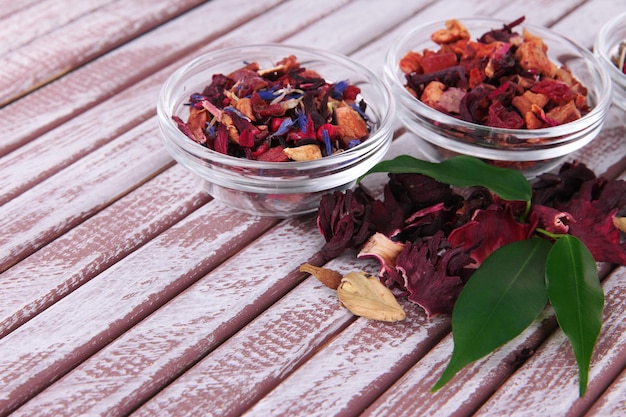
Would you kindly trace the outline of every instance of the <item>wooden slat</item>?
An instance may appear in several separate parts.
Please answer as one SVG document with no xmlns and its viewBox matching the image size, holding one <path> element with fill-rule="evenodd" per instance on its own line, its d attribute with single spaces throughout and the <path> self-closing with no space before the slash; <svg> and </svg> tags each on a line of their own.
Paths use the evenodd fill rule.
<svg viewBox="0 0 626 417">
<path fill-rule="evenodd" d="M 320 247 L 322 238 L 315 233 L 315 223 L 311 215 L 306 219 L 286 220 L 219 267 L 211 272 L 154 314 L 139 324 L 18 410 L 15 415 L 29 416 L 45 414 L 51 410 L 57 415 L 124 415 L 141 404 L 186 369 L 232 335 L 261 311 L 273 304 L 304 278 L 305 274 L 297 272 L 305 254 L 314 253 Z M 280 330 L 272 326 L 281 319 L 281 315 L 271 314 L 272 320 L 254 326 L 257 331 L 253 340 L 233 345 L 234 340 L 229 340 L 230 349 L 220 349 L 224 354 L 215 365 L 226 367 L 225 373 L 232 377 L 233 388 L 242 389 L 238 382 L 245 379 L 247 388 L 251 387 L 254 370 L 244 368 L 264 353 L 264 347 L 272 341 L 300 337 L 309 342 L 319 342 L 337 331 L 338 326 L 348 315 L 339 311 L 332 314 L 332 310 L 339 310 L 335 299 L 331 309 L 322 309 L 314 302 L 318 297 L 333 298 L 322 289 L 304 305 L 302 311 L 280 312 L 305 318 L 309 313 L 326 319 L 326 328 Z M 230 403 L 233 408 L 239 406 L 233 397 L 225 396 L 226 385 L 222 394 L 212 399 L 217 403 Z M 195 415 L 188 410 L 172 407 L 176 415 Z M 232 345 L 249 359 L 233 357 Z M 251 222 L 243 216 L 239 216 L 240 230 Z M 238 362 L 238 377 L 232 366 Z M 213 378 L 220 379 L 227 376 L 214 374 Z M 216 213 L 215 221 L 225 218 Z M 98 285 L 108 285 L 105 279 Z M 250 396 L 254 392 L 243 392 Z M 190 254 L 188 249 L 181 253 Z"/>
<path fill-rule="evenodd" d="M 51 32 L 86 14 L 92 12 L 103 5 L 113 2 L 110 0 L 93 0 L 88 2 L 77 0 L 59 0 L 55 1 L 40 1 L 30 7 L 22 9 L 7 17 L 0 19 L 0 39 L 4 39 L 0 46 L 0 57 L 9 51 L 14 50 L 43 35 Z"/>
<path fill-rule="evenodd" d="M 610 387 L 594 404 L 584 416 L 591 417 L 620 416 L 626 409 L 626 398 L 624 394 L 626 391 L 626 370 L 624 370 L 620 376 L 612 383 Z"/>
<path fill-rule="evenodd" d="M 97 13 L 88 14 L 46 36 L 38 38 L 19 49 L 3 55 L 1 63 L 3 70 L 0 79 L 0 107 L 43 85 L 115 47 L 198 4 L 201 0 L 184 0 L 173 3 L 165 0 L 129 0 L 115 2 L 98 9 Z"/>
<path fill-rule="evenodd" d="M 147 78 L 153 73 L 166 67 L 196 49 L 202 47 L 226 33 L 236 30 L 239 25 L 272 8 L 282 0 L 267 0 L 251 2 L 244 0 L 212 0 L 178 18 L 174 19 L 94 60 L 2 109 L 3 116 L 0 120 L 0 128 L 4 133 L 3 140 L 0 144 L 0 156 L 44 134 L 39 141 L 39 148 L 49 137 L 46 132 L 107 99 L 117 93 Z M 153 111 L 156 92 L 150 96 L 151 103 L 147 101 L 141 106 Z M 226 16 L 212 21 L 210 25 L 206 24 L 207 16 Z M 155 87 L 162 84 L 162 80 L 154 80 Z"/>
<path fill-rule="evenodd" d="M 0 384 L 4 393 L 0 398 L 0 415 L 10 412 L 122 334 L 247 244 L 274 224 L 274 220 L 232 212 L 224 205 L 211 201 L 153 240 L 103 272 L 2 339 L 0 346 Z"/>
<path fill-rule="evenodd" d="M 33 254 L 23 261 L 2 273 L 3 295 L 0 307 L 0 338 L 40 313 L 48 307 L 149 241 L 210 199 L 203 190 L 199 181 L 180 165 L 176 165 L 71 230 Z"/>
<path fill-rule="evenodd" d="M 0 17 L 4 18 L 5 17 L 14 14 L 18 13 L 30 7 L 35 3 L 41 3 L 41 0 L 22 0 L 18 2 L 13 0 L 2 0 L 0 3 Z M 52 0 L 46 0 L 49 1 L 54 1 Z"/>
<path fill-rule="evenodd" d="M 165 168 L 170 163 L 171 158 L 159 140 L 156 121 L 152 119 L 95 152 L 77 162 L 65 170 L 34 187 L 0 207 L 0 228 L 4 231 L 0 237 L 0 271 L 4 270 L 45 244 L 59 236 Z"/>
</svg>

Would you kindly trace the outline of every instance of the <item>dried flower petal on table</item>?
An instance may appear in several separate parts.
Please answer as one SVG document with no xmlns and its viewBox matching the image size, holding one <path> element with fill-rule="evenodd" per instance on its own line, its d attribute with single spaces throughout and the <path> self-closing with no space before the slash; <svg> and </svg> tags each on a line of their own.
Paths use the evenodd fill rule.
<svg viewBox="0 0 626 417">
<path fill-rule="evenodd" d="M 337 292 L 340 302 L 355 315 L 374 320 L 393 322 L 404 320 L 406 316 L 405 312 L 399 304 L 391 291 L 381 283 L 377 277 L 361 272 L 351 272 L 344 276 L 337 290 Z"/>
<path fill-rule="evenodd" d="M 451 249 L 442 233 L 436 233 L 433 237 L 425 239 L 421 242 L 413 244 L 407 244 L 405 248 L 398 256 L 396 260 L 396 267 L 404 282 L 404 286 L 408 293 L 408 299 L 423 308 L 429 317 L 440 314 L 450 315 L 455 302 L 464 285 L 461 277 L 463 268 L 473 261 L 462 248 Z"/>
</svg>

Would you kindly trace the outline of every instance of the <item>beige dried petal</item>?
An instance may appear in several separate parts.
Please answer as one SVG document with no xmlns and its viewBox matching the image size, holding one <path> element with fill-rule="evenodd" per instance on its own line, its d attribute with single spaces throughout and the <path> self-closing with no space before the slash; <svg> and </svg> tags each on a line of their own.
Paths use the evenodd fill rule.
<svg viewBox="0 0 626 417">
<path fill-rule="evenodd" d="M 320 149 L 318 145 L 312 144 L 291 148 L 285 148 L 284 152 L 287 156 L 289 158 L 294 161 L 305 161 L 318 159 L 322 158 L 322 154 Z"/>
<path fill-rule="evenodd" d="M 357 255 L 358 258 L 374 257 L 379 261 L 381 265 L 386 266 L 390 268 L 394 268 L 396 264 L 396 258 L 405 247 L 405 243 L 393 241 L 385 235 L 381 233 L 375 233 L 367 240 Z"/>
<path fill-rule="evenodd" d="M 299 270 L 310 274 L 318 279 L 322 283 L 329 288 L 336 290 L 339 286 L 342 279 L 342 275 L 338 272 L 331 269 L 320 267 L 315 266 L 308 263 L 305 263 L 300 266 Z"/>
<path fill-rule="evenodd" d="M 256 121 L 256 117 L 254 116 L 254 112 L 253 112 L 250 98 L 245 97 L 247 98 L 242 98 L 236 101 L 235 104 L 235 108 L 247 117 L 252 121 Z"/>
<path fill-rule="evenodd" d="M 399 304 L 391 291 L 381 283 L 377 277 L 361 272 L 351 272 L 344 276 L 337 290 L 338 297 L 342 304 L 355 315 L 374 320 L 393 322 L 404 320 L 406 316 L 405 312 Z"/>
<path fill-rule="evenodd" d="M 614 217 L 613 220 L 613 222 L 616 228 L 626 233 L 626 217 Z"/>
</svg>

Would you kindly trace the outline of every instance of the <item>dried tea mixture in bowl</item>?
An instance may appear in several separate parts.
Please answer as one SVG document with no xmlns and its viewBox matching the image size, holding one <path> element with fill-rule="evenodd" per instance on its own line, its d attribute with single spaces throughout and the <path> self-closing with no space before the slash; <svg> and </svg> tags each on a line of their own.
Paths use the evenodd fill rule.
<svg viewBox="0 0 626 417">
<path fill-rule="evenodd" d="M 360 97 L 360 89 L 346 81 L 329 83 L 316 72 L 301 65 L 295 56 L 291 55 L 278 62 L 273 68 L 261 69 L 256 62 L 249 63 L 227 75 L 214 74 L 210 83 L 202 92 L 191 94 L 189 101 L 189 115 L 186 122 L 176 115 L 172 116 L 181 131 L 194 141 L 220 153 L 252 160 L 272 162 L 301 161 L 313 160 L 332 155 L 358 145 L 368 138 L 371 128 L 365 115 L 366 103 Z"/>
<path fill-rule="evenodd" d="M 411 94 L 430 107 L 462 120 L 490 127 L 512 129 L 536 129 L 557 126 L 579 119 L 590 111 L 586 88 L 574 77 L 568 68 L 555 65 L 547 55 L 548 47 L 543 40 L 524 29 L 521 35 L 512 29 L 523 22 L 523 17 L 498 29 L 486 32 L 476 40 L 471 40 L 469 31 L 457 20 L 446 21 L 446 28 L 433 33 L 430 38 L 439 45 L 439 50 L 408 51 L 398 63 L 406 78 L 406 87 Z"/>
</svg>

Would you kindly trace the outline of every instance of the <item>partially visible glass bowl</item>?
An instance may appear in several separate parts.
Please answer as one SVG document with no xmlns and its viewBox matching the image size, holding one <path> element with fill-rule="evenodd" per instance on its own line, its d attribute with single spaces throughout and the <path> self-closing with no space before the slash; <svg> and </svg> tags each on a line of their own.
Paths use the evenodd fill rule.
<svg viewBox="0 0 626 417">
<path fill-rule="evenodd" d="M 613 102 L 623 110 L 626 111 L 626 74 L 620 71 L 612 61 L 613 56 L 617 56 L 620 43 L 626 42 L 626 11 L 616 16 L 603 25 L 596 38 L 594 46 L 594 53 L 598 58 L 600 62 L 606 69 L 609 74 L 613 84 Z"/>
<path fill-rule="evenodd" d="M 439 161 L 461 154 L 477 157 L 495 165 L 520 169 L 528 179 L 553 168 L 568 155 L 591 142 L 600 131 L 611 101 L 611 85 L 609 76 L 590 51 L 547 28 L 525 24 L 514 29 L 521 34 L 523 27 L 543 40 L 548 47 L 548 56 L 554 64 L 567 66 L 579 81 L 587 87 L 591 111 L 583 117 L 575 121 L 554 127 L 530 130 L 494 128 L 461 120 L 430 107 L 412 95 L 405 87 L 406 79 L 398 64 L 408 51 L 420 52 L 425 49 L 438 49 L 438 45 L 431 40 L 432 33 L 445 27 L 445 21 L 424 24 L 408 32 L 392 45 L 387 54 L 384 66 L 384 76 L 398 104 L 400 121 L 417 137 L 416 143 L 424 157 L 433 161 Z M 507 22 L 495 19 L 472 18 L 458 20 L 466 27 L 474 40 L 491 29 L 499 29 Z"/>
<path fill-rule="evenodd" d="M 235 47 L 210 52 L 191 61 L 172 74 L 162 87 L 157 105 L 157 115 L 163 142 L 175 160 L 203 179 L 209 194 L 233 208 L 250 214 L 277 217 L 288 217 L 316 211 L 322 195 L 353 187 L 357 179 L 383 158 L 392 140 L 393 130 L 394 103 L 388 88 L 372 71 L 347 57 L 337 53 L 305 47 L 274 44 L 264 44 Z M 203 90 L 211 81 L 212 75 L 219 73 L 227 74 L 242 67 L 247 62 L 257 62 L 261 68 L 272 68 L 279 60 L 294 54 L 302 67 L 316 71 L 329 82 L 348 80 L 352 84 L 360 88 L 362 97 L 367 104 L 366 114 L 371 124 L 370 136 L 359 145 L 343 152 L 312 161 L 294 162 L 266 162 L 228 156 L 209 149 L 195 142 L 181 132 L 171 117 L 175 115 L 186 121 L 189 113 L 186 104 L 191 93 Z"/>
</svg>

